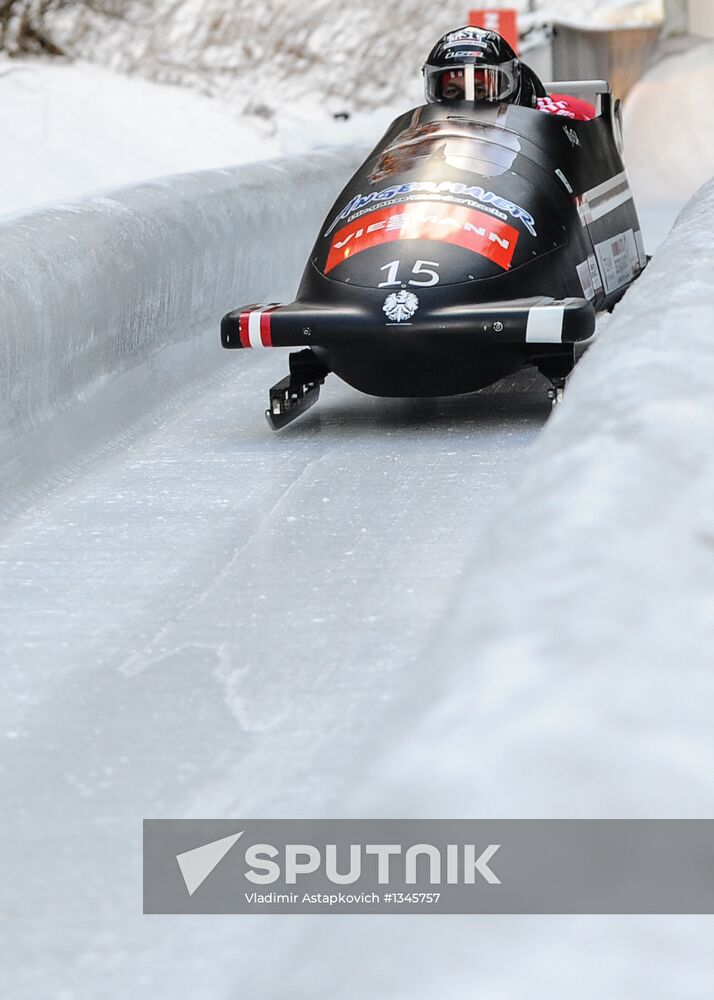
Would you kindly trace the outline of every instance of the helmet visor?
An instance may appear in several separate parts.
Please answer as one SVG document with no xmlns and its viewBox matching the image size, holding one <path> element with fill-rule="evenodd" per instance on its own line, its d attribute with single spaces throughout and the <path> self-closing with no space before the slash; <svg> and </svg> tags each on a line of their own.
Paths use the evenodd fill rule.
<svg viewBox="0 0 714 1000">
<path fill-rule="evenodd" d="M 425 69 L 425 83 L 426 99 L 428 103 L 463 100 L 482 102 L 498 102 L 515 97 L 519 90 L 520 78 L 520 65 L 517 59 L 496 66 L 467 64 L 454 66 L 446 71 L 443 66 L 439 67 L 427 65 Z"/>
</svg>

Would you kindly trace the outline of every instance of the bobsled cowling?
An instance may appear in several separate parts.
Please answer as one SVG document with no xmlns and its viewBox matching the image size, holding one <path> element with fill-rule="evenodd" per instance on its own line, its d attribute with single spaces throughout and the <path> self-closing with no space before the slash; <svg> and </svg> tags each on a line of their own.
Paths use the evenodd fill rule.
<svg viewBox="0 0 714 1000">
<path fill-rule="evenodd" d="M 574 346 L 594 336 L 596 312 L 613 306 L 646 264 L 640 228 L 620 155 L 618 120 L 607 85 L 601 84 L 598 118 L 581 122 L 511 105 L 431 104 L 400 116 L 346 187 L 323 224 L 305 270 L 295 302 L 244 307 L 223 317 L 222 346 L 229 348 L 303 347 L 298 368 L 313 387 L 330 371 L 363 392 L 384 396 L 450 395 L 476 390 L 529 365 L 535 365 L 558 387 L 574 365 Z"/>
</svg>

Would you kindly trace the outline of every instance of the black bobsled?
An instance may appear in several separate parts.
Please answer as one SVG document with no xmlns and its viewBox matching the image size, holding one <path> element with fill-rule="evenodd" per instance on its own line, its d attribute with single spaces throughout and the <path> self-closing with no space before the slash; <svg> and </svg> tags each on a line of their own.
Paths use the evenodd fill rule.
<svg viewBox="0 0 714 1000">
<path fill-rule="evenodd" d="M 327 373 L 333 372 L 358 390 L 377 396 L 408 397 L 452 395 L 476 391 L 526 366 L 535 366 L 552 382 L 551 398 L 558 398 L 574 363 L 575 346 L 594 336 L 596 312 L 612 307 L 647 264 L 641 230 L 622 161 L 619 108 L 604 81 L 548 84 L 549 90 L 597 94 L 598 117 L 591 121 L 577 121 L 514 105 L 428 104 L 399 117 L 341 194 L 321 230 L 305 270 L 295 303 L 254 305 L 231 312 L 222 321 L 222 343 L 225 348 L 302 347 L 290 357 L 290 374 L 270 390 L 269 423 L 278 430 L 315 402 Z"/>
</svg>

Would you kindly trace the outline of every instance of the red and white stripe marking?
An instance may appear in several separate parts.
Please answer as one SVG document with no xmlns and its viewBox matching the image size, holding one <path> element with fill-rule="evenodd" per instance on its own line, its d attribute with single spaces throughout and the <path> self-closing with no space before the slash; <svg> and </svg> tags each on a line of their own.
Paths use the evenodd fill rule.
<svg viewBox="0 0 714 1000">
<path fill-rule="evenodd" d="M 241 346 L 245 348 L 261 349 L 273 347 L 271 327 L 271 315 L 280 305 L 273 303 L 266 305 L 259 305 L 253 306 L 241 312 L 239 321 Z"/>
</svg>

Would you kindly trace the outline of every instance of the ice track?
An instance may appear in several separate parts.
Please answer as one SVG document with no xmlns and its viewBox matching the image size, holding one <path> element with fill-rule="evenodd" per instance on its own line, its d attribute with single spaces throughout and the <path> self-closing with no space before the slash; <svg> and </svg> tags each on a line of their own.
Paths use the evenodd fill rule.
<svg viewBox="0 0 714 1000">
<path fill-rule="evenodd" d="M 416 402 L 374 400 L 329 379 L 318 407 L 278 437 L 270 432 L 262 414 L 267 388 L 281 373 L 285 358 L 277 354 L 250 362 L 226 354 L 224 367 L 60 481 L 14 520 L 2 538 L 2 640 L 6 665 L 1 684 L 6 753 L 0 791 L 10 823 L 3 841 L 15 871 L 34 872 L 29 888 L 25 878 L 4 877 L 14 924 L 26 920 L 22 962 L 13 961 L 13 999 L 47 994 L 48 982 L 65 983 L 66 995 L 118 997 L 136 996 L 137 977 L 148 977 L 161 997 L 160 967 L 147 942 L 161 950 L 164 935 L 156 922 L 139 918 L 140 822 L 145 815 L 318 815 L 354 769 L 355 748 L 377 735 L 384 709 L 410 687 L 410 670 L 473 557 L 473 525 L 491 513 L 518 470 L 518 461 L 549 415 L 545 380 L 527 373 L 481 394 L 456 399 Z M 212 960 L 217 977 L 226 972 L 207 942 L 171 959 L 188 983 Z M 107 985 L 99 971 L 107 961 L 117 970 L 116 986 Z M 53 949 L 38 966 L 32 959 L 50 939 Z M 58 909 L 36 920 L 51 894 Z M 469 533 L 458 525 L 466 511 Z"/>
</svg>

